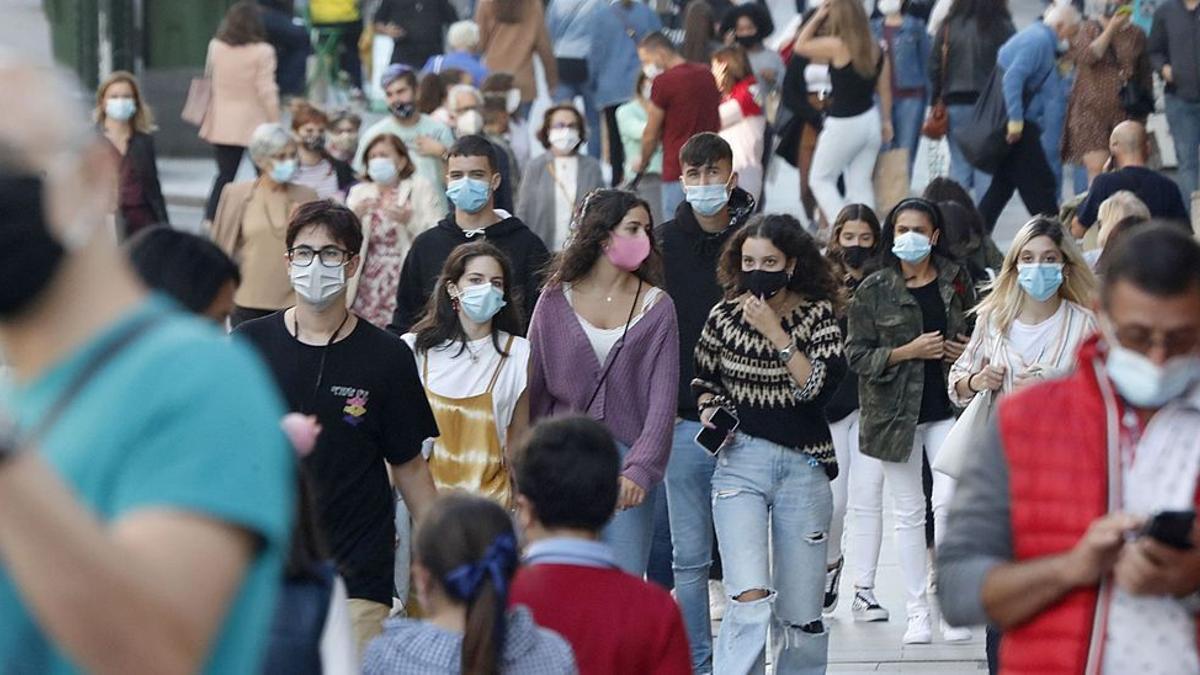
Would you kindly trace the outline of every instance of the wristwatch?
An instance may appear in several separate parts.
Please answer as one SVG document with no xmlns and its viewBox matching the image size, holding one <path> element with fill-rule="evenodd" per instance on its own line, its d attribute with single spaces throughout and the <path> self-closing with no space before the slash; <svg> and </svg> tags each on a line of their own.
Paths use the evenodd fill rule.
<svg viewBox="0 0 1200 675">
<path fill-rule="evenodd" d="M 796 348 L 794 342 L 785 347 L 778 350 L 778 357 L 782 363 L 787 364 L 796 352 Z"/>
</svg>

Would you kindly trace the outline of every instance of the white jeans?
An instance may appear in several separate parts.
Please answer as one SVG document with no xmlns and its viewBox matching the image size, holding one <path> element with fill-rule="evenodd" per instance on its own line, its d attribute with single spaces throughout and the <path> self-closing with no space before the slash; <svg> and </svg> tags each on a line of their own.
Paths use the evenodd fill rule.
<svg viewBox="0 0 1200 675">
<path fill-rule="evenodd" d="M 831 546 L 844 545 L 855 588 L 874 588 L 882 536 L 883 462 L 859 452 L 860 414 L 857 410 L 848 417 L 830 426 L 840 469 L 838 478 L 831 484 L 834 495 L 834 523 L 831 527 Z M 847 534 L 839 538 L 841 525 L 839 513 L 847 519 Z"/>
<path fill-rule="evenodd" d="M 894 501 L 895 537 L 898 557 L 907 597 L 907 611 L 909 615 L 930 610 L 926 593 L 929 564 L 925 534 L 926 511 L 922 479 L 922 448 L 932 463 L 955 421 L 953 417 L 944 420 L 917 425 L 912 451 L 906 462 L 880 462 Z M 945 532 L 947 511 L 954 488 L 954 480 L 939 472 L 933 472 L 932 506 L 935 523 L 935 540 L 940 541 Z"/>
<path fill-rule="evenodd" d="M 846 204 L 859 203 L 875 208 L 873 173 L 882 143 L 880 111 L 873 106 L 869 111 L 849 118 L 830 117 L 826 118 L 813 155 L 809 180 L 811 191 L 827 221 L 831 223 Z M 843 174 L 846 193 L 843 198 L 838 192 L 836 179 Z"/>
</svg>

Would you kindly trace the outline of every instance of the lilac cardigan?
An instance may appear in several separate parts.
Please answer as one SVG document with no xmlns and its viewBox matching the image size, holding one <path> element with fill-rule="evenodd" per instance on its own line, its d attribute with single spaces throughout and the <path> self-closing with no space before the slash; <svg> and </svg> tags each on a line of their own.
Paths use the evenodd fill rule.
<svg viewBox="0 0 1200 675">
<path fill-rule="evenodd" d="M 587 413 L 607 426 L 616 438 L 631 449 L 624 458 L 623 475 L 647 490 L 662 480 L 672 446 L 678 394 L 679 342 L 676 312 L 670 297 L 664 293 L 629 330 L 625 345 L 618 354 L 615 348 L 609 356 L 610 361 L 617 355 L 607 379 Z M 583 410 L 594 390 L 603 370 L 577 316 L 558 285 L 544 289 L 532 318 L 528 337 L 532 347 L 530 389 L 531 416 L 533 420 Z"/>
</svg>

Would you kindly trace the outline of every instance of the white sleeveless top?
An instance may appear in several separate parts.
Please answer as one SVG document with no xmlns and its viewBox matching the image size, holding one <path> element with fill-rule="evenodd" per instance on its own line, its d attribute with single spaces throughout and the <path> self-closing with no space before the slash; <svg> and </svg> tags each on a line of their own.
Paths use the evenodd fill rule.
<svg viewBox="0 0 1200 675">
<path fill-rule="evenodd" d="M 600 364 L 605 364 L 610 353 L 625 331 L 625 324 L 607 329 L 595 327 L 577 312 L 575 314 L 591 345 Z M 661 289 L 654 287 L 644 294 L 641 310 L 632 319 L 629 324 L 630 330 L 642 318 L 662 293 Z M 570 284 L 563 284 L 563 293 L 568 303 L 573 307 L 573 298 Z"/>
</svg>

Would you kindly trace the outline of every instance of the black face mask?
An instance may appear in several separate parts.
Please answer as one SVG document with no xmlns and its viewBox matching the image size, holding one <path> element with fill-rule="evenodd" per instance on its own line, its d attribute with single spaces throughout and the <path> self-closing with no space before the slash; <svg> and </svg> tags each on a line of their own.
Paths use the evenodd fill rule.
<svg viewBox="0 0 1200 675">
<path fill-rule="evenodd" d="M 398 103 L 389 107 L 390 111 L 396 116 L 400 118 L 407 118 L 412 116 L 415 111 L 415 103 L 410 102 L 406 103 Z"/>
<path fill-rule="evenodd" d="M 750 49 L 758 45 L 760 41 L 757 35 L 751 35 L 749 36 L 736 36 L 735 39 L 736 43 L 746 49 Z"/>
<path fill-rule="evenodd" d="M 871 249 L 858 245 L 842 248 L 842 258 L 844 263 L 848 266 L 854 269 L 860 269 L 871 256 Z"/>
<path fill-rule="evenodd" d="M 9 319 L 24 311 L 49 284 L 65 254 L 63 247 L 50 233 L 45 222 L 42 179 L 34 176 L 0 174 L 0 319 Z"/>
<path fill-rule="evenodd" d="M 761 299 L 766 299 L 772 297 L 785 287 L 790 279 L 789 273 L 784 270 L 776 271 L 755 270 L 742 273 L 742 289 Z"/>
<path fill-rule="evenodd" d="M 306 149 L 314 152 L 322 150 L 325 145 L 325 137 L 322 133 L 315 136 L 304 138 L 302 142 Z"/>
</svg>

